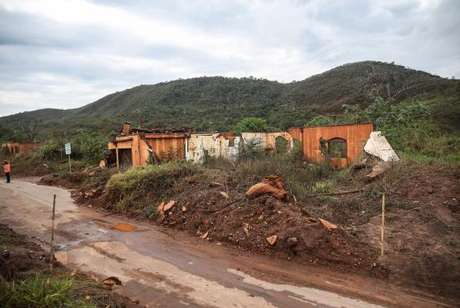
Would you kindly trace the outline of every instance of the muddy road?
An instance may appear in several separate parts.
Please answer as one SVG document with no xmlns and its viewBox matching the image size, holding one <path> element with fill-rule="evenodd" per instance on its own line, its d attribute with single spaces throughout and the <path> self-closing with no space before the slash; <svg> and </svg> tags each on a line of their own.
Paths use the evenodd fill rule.
<svg viewBox="0 0 460 308">
<path fill-rule="evenodd" d="M 337 273 L 315 266 L 303 266 L 285 261 L 250 255 L 220 245 L 145 223 L 114 215 L 109 215 L 90 208 L 78 207 L 73 203 L 69 191 L 60 188 L 36 185 L 30 181 L 16 180 L 11 184 L 0 183 L 0 222 L 8 225 L 18 232 L 31 237 L 46 247 L 50 237 L 50 214 L 53 193 L 57 195 L 56 230 L 57 259 L 66 266 L 91 275 L 98 279 L 116 275 L 123 283 L 115 291 L 147 307 L 385 307 L 389 306 L 420 307 L 449 306 L 431 297 L 413 290 L 401 289 L 388 283 L 351 274 Z"/>
</svg>

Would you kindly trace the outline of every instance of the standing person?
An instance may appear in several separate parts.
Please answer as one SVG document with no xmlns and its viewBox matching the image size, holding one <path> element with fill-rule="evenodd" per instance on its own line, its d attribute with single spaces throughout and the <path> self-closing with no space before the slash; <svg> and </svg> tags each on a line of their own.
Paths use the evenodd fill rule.
<svg viewBox="0 0 460 308">
<path fill-rule="evenodd" d="M 6 183 L 10 183 L 10 176 L 11 170 L 11 166 L 9 162 L 5 160 L 3 164 L 3 170 L 6 177 Z"/>
</svg>

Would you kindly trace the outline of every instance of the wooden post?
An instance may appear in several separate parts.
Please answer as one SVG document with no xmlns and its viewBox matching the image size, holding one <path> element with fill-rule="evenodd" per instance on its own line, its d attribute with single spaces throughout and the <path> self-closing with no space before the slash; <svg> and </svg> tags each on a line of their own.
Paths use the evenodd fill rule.
<svg viewBox="0 0 460 308">
<path fill-rule="evenodd" d="M 68 155 L 68 159 L 69 169 L 69 173 L 73 172 L 72 171 L 71 166 L 71 157 L 72 156 Z"/>
<path fill-rule="evenodd" d="M 53 269 L 54 253 L 54 238 L 55 220 L 55 210 L 56 198 L 56 194 L 53 195 L 52 215 L 51 237 L 50 246 L 50 271 L 54 270 Z"/>
<path fill-rule="evenodd" d="M 384 254 L 384 236 L 385 218 L 385 193 L 383 193 L 382 198 L 382 203 L 381 226 L 381 256 L 385 255 Z"/>
<path fill-rule="evenodd" d="M 118 171 L 120 169 L 119 160 L 119 155 L 118 146 L 116 143 L 116 166 Z"/>
</svg>

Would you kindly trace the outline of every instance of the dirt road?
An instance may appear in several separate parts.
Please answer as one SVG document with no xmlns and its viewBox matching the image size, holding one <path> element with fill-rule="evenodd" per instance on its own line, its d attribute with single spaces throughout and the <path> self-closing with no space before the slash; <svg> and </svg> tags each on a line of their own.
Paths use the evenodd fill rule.
<svg viewBox="0 0 460 308">
<path fill-rule="evenodd" d="M 318 267 L 299 266 L 286 261 L 274 260 L 264 257 L 247 255 L 198 238 L 191 238 L 185 234 L 175 233 L 149 224 L 99 212 L 93 209 L 77 207 L 72 201 L 68 191 L 54 187 L 40 186 L 28 181 L 15 180 L 12 184 L 0 183 L 0 222 L 7 224 L 16 231 L 30 236 L 45 245 L 50 241 L 50 211 L 53 193 L 57 195 L 57 247 L 56 258 L 65 265 L 101 279 L 110 276 L 117 276 L 123 283 L 116 291 L 148 307 L 376 307 L 389 306 L 430 307 L 442 304 L 424 294 L 409 290 L 403 290 L 380 281 L 376 281 L 351 274 L 334 273 Z M 116 227 L 120 222 L 136 228 L 130 232 L 118 231 Z"/>
</svg>

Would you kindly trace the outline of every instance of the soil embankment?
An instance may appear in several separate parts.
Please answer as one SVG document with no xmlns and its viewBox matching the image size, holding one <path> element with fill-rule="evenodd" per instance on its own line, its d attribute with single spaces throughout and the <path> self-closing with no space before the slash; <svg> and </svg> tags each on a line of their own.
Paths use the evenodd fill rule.
<svg viewBox="0 0 460 308">
<path fill-rule="evenodd" d="M 350 176 L 336 181 L 336 191 L 358 191 L 350 194 L 319 194 L 300 201 L 290 196 L 287 201 L 280 201 L 268 194 L 249 200 L 244 194 L 249 185 L 239 182 L 230 170 L 206 169 L 184 174 L 172 173 L 167 186 L 158 186 L 150 179 L 149 185 L 140 186 L 126 194 L 106 186 L 103 181 L 95 181 L 96 185 L 90 185 L 76 191 L 73 196 L 79 203 L 104 208 L 111 211 L 147 218 L 161 225 L 180 230 L 213 242 L 231 245 L 245 251 L 288 259 L 293 262 L 321 264 L 343 271 L 356 271 L 388 280 L 396 284 L 416 287 L 443 296 L 458 298 L 458 282 L 460 278 L 460 239 L 459 226 L 460 170 L 412 164 L 401 164 L 386 172 L 384 176 L 372 181 L 365 179 L 363 171 L 350 171 Z M 385 255 L 380 257 L 381 191 L 386 193 Z M 174 201 L 173 205 L 162 213 L 157 209 L 160 203 Z M 330 230 L 319 219 L 325 219 L 338 227 Z"/>
</svg>

